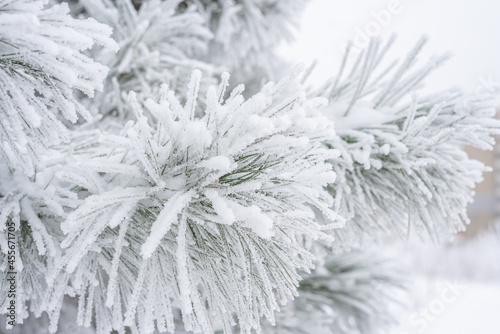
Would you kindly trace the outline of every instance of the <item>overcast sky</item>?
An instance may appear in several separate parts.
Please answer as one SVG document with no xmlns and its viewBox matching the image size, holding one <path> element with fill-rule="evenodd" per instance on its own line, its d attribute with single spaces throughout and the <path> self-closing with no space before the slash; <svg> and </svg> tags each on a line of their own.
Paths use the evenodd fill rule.
<svg viewBox="0 0 500 334">
<path fill-rule="evenodd" d="M 500 87 L 500 1 L 496 0 L 438 0 L 354 0 L 348 1 L 312 0 L 302 18 L 302 25 L 295 43 L 281 48 L 284 57 L 292 61 L 309 63 L 314 59 L 319 59 L 319 66 L 313 75 L 314 79 L 323 80 L 336 72 L 342 56 L 341 46 L 353 38 L 359 45 L 363 34 L 374 34 L 386 39 L 393 33 L 397 33 L 398 38 L 390 54 L 391 58 L 403 56 L 424 33 L 430 38 L 421 58 L 425 59 L 430 56 L 450 51 L 455 55 L 447 64 L 427 80 L 429 90 L 439 90 L 452 86 L 458 86 L 469 92 L 473 92 L 477 86 L 481 84 L 481 79 L 493 81 Z"/>
</svg>

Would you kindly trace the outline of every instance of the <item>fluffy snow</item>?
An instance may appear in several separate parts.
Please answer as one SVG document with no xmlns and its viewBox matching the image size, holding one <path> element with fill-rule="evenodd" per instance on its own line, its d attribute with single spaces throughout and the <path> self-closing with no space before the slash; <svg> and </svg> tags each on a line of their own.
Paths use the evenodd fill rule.
<svg viewBox="0 0 500 334">
<path fill-rule="evenodd" d="M 233 211 L 230 207 L 226 200 L 225 200 L 218 194 L 216 190 L 212 189 L 208 189 L 205 191 L 205 195 L 212 203 L 213 207 L 215 211 L 219 217 L 222 223 L 230 225 L 235 221 L 235 216 Z"/>
<path fill-rule="evenodd" d="M 243 221 L 243 225 L 249 228 L 259 236 L 266 239 L 270 238 L 274 235 L 273 228 L 273 223 L 272 219 L 262 212 L 260 208 L 254 205 L 247 207 L 237 204 L 233 202 L 231 205 L 235 213 L 236 217 Z"/>
<path fill-rule="evenodd" d="M 158 246 L 161 240 L 170 229 L 173 223 L 178 222 L 178 215 L 186 206 L 195 194 L 191 189 L 190 191 L 184 192 L 180 191 L 175 194 L 169 199 L 153 224 L 150 235 L 142 246 L 141 249 L 141 253 L 145 259 L 151 257 L 151 256 Z"/>
<path fill-rule="evenodd" d="M 349 106 L 349 102 L 331 102 L 328 107 L 323 109 L 323 114 L 328 118 L 334 122 L 336 131 L 339 133 L 346 129 L 357 129 L 365 127 L 373 127 L 377 125 L 389 122 L 397 118 L 394 113 L 386 112 L 372 108 L 368 103 L 359 100 L 350 110 L 346 117 L 344 116 Z"/>
<path fill-rule="evenodd" d="M 217 170 L 221 172 L 228 172 L 235 168 L 236 165 L 227 157 L 225 156 L 217 156 L 208 159 L 200 163 L 200 166 L 208 168 L 213 170 Z"/>
</svg>

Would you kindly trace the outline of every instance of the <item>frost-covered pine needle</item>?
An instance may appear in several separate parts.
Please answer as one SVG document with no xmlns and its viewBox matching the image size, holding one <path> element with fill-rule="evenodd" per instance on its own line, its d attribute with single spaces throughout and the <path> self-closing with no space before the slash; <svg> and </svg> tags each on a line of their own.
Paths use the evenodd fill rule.
<svg viewBox="0 0 500 334">
<path fill-rule="evenodd" d="M 93 19 L 78 20 L 68 15 L 69 9 L 67 4 L 48 6 L 45 1 L 9 0 L 1 0 L 0 6 L 0 92 L 0 158 L 8 160 L 10 167 L 21 168 L 29 176 L 34 175 L 39 156 L 48 146 L 69 140 L 69 134 L 66 127 L 56 115 L 59 111 L 67 121 L 75 123 L 80 115 L 86 120 L 90 120 L 91 116 L 89 112 L 74 95 L 77 90 L 90 97 L 94 96 L 94 91 L 103 89 L 102 82 L 108 73 L 107 68 L 82 53 L 97 43 L 115 51 L 118 47 L 109 37 L 111 30 L 108 26 L 100 24 Z"/>
<path fill-rule="evenodd" d="M 326 102 L 322 99 L 308 99 L 294 77 L 289 77 L 276 84 L 270 83 L 258 94 L 245 101 L 239 87 L 224 98 L 229 76 L 225 75 L 219 87 L 209 87 L 204 106 L 197 103 L 200 72 L 194 72 L 183 105 L 169 89 L 163 91 L 159 100 L 148 99 L 145 103 L 151 117 L 147 118 L 133 92 L 128 97 L 137 119 L 122 135 L 105 137 L 80 158 L 95 162 L 94 167 L 83 165 L 82 169 L 93 168 L 95 178 L 102 178 L 107 189 L 89 193 L 83 205 L 69 215 L 61 227 L 67 238 L 61 244 L 67 248 L 63 270 L 76 276 L 79 294 L 94 293 L 93 301 L 82 307 L 106 310 L 101 323 L 97 324 L 98 334 L 128 326 L 138 326 L 141 333 L 152 333 L 155 324 L 173 332 L 172 309 L 180 308 L 186 329 L 206 333 L 213 333 L 212 319 L 220 320 L 226 334 L 236 322 L 243 333 L 259 330 L 262 316 L 274 323 L 274 312 L 294 296 L 301 278 L 300 271 L 310 271 L 316 258 L 303 241 L 304 237 L 329 244 L 333 241 L 331 230 L 342 226 L 342 220 L 330 208 L 334 202 L 324 188 L 335 180 L 335 174 L 325 160 L 336 158 L 337 153 L 322 146 L 321 142 L 332 139 L 332 124 L 316 110 Z M 317 224 L 312 207 L 331 219 L 327 224 Z M 109 275 L 109 283 L 93 287 L 93 281 Z M 124 317 L 114 310 L 115 306 L 126 310 Z M 200 109 L 202 116 L 196 116 L 195 109 Z M 82 175 L 93 174 L 83 170 Z M 110 319 L 114 313 L 119 319 Z"/>
<path fill-rule="evenodd" d="M 328 189 L 335 198 L 334 209 L 348 220 L 345 228 L 336 232 L 340 246 L 347 248 L 358 246 L 365 240 L 389 233 L 395 233 L 405 239 L 414 235 L 438 241 L 445 240 L 458 231 L 463 231 L 469 220 L 466 212 L 467 204 L 471 202 L 475 184 L 482 180 L 482 172 L 489 170 L 481 162 L 469 159 L 463 148 L 464 145 L 490 150 L 494 142 L 492 135 L 499 133 L 500 121 L 493 119 L 496 111 L 491 103 L 474 98 L 464 98 L 459 91 L 447 91 L 424 97 L 413 94 L 430 72 L 444 61 L 447 57 L 436 57 L 415 71 L 416 58 L 425 41 L 421 40 L 398 67 L 397 62 L 382 68 L 384 55 L 392 41 L 383 47 L 375 38 L 364 55 L 360 57 L 350 72 L 342 68 L 338 77 L 331 79 L 314 94 L 330 98 L 330 105 L 322 111 L 335 122 L 337 137 L 325 145 L 341 152 L 341 156 L 331 162 L 338 177 L 337 182 Z"/>
</svg>

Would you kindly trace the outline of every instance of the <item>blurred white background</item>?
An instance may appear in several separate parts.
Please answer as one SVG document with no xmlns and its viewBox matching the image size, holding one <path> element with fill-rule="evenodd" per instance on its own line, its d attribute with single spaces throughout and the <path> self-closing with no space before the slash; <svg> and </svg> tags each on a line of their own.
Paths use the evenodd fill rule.
<svg viewBox="0 0 500 334">
<path fill-rule="evenodd" d="M 431 55 L 452 52 L 454 56 L 443 68 L 433 74 L 427 86 L 432 90 L 439 90 L 452 86 L 458 86 L 471 93 L 480 83 L 480 79 L 490 77 L 500 84 L 500 0 L 438 0 L 353 0 L 349 1 L 311 0 L 304 13 L 301 26 L 295 42 L 291 45 L 285 45 L 280 49 L 283 57 L 292 61 L 302 61 L 309 65 L 316 58 L 319 62 L 317 69 L 313 74 L 313 78 L 322 81 L 336 72 L 342 58 L 342 47 L 349 40 L 359 41 L 364 33 L 376 35 L 386 39 L 396 32 L 397 40 L 391 52 L 393 56 L 404 56 L 423 34 L 430 38 L 421 58 L 425 59 Z M 376 19 L 382 11 L 390 12 L 389 8 L 398 9 L 386 20 Z"/>
<path fill-rule="evenodd" d="M 396 32 L 397 40 L 389 54 L 389 58 L 404 57 L 422 35 L 428 35 L 429 41 L 420 57 L 423 61 L 431 56 L 450 52 L 454 55 L 444 66 L 430 76 L 426 83 L 425 91 L 437 91 L 456 86 L 471 94 L 480 89 L 500 89 L 500 0 L 457 1 L 453 0 L 354 0 L 348 1 L 312 0 L 302 18 L 296 41 L 291 45 L 285 45 L 280 48 L 281 56 L 293 63 L 318 61 L 318 65 L 310 78 L 319 84 L 337 73 L 346 42 L 352 39 L 355 47 L 363 46 L 369 35 L 386 39 Z M 414 309 L 401 316 L 401 326 L 391 334 L 496 334 L 500 332 L 500 234 L 492 235 L 473 225 L 489 225 L 498 211 L 492 206 L 499 202 L 495 197 L 499 192 L 492 172 L 478 189 L 479 195 L 475 210 L 472 214 L 473 222 L 471 228 L 473 235 L 462 236 L 455 244 L 440 246 L 408 246 L 398 254 L 409 257 L 415 268 Z M 458 280 L 463 288 L 451 302 L 444 302 L 441 297 L 447 290 L 448 283 Z M 473 153 L 475 157 L 493 166 L 500 156 L 499 149 L 496 156 Z M 496 175 L 500 175 L 498 161 Z"/>
</svg>

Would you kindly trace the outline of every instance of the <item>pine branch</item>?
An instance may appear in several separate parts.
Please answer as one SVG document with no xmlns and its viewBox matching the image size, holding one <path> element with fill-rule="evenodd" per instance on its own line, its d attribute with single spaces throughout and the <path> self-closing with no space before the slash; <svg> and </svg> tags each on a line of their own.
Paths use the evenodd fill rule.
<svg viewBox="0 0 500 334">
<path fill-rule="evenodd" d="M 239 88 L 224 99 L 229 77 L 225 74 L 219 87 L 209 87 L 204 108 L 197 104 L 200 73 L 194 71 L 183 106 L 168 88 L 162 91 L 158 102 L 150 99 L 145 103 L 152 117 L 147 118 L 133 93 L 128 96 L 137 121 L 128 125 L 120 135 L 104 136 L 102 144 L 98 143 L 79 152 L 83 165 L 67 167 L 66 180 L 71 179 L 69 171 L 85 176 L 96 172 L 94 179 L 102 178 L 105 188 L 88 196 L 85 201 L 61 226 L 66 238 L 61 245 L 67 249 L 61 273 L 74 276 L 74 287 L 80 296 L 92 295 L 90 302 L 80 303 L 82 314 L 99 313 L 96 325 L 99 334 L 136 326 L 141 333 L 152 333 L 155 326 L 169 332 L 174 332 L 172 311 L 180 307 L 185 327 L 189 331 L 213 333 L 212 318 L 219 320 L 227 334 L 236 322 L 244 334 L 259 329 L 262 315 L 274 323 L 274 312 L 294 296 L 301 277 L 299 271 L 310 271 L 316 258 L 303 241 L 305 237 L 329 244 L 332 240 L 330 230 L 342 226 L 340 219 L 329 207 L 334 203 L 322 187 L 333 181 L 334 175 L 325 159 L 336 156 L 335 151 L 322 149 L 320 143 L 331 138 L 329 122 L 315 111 L 324 100 L 308 100 L 292 76 L 274 85 L 270 83 L 260 93 L 245 101 Z M 333 220 L 323 225 L 315 223 L 311 206 Z M 54 292 L 64 289 L 56 283 L 65 280 L 52 279 Z M 77 320 L 80 325 L 86 324 L 83 316 Z"/>
<path fill-rule="evenodd" d="M 107 49 L 94 49 L 92 55 L 96 59 L 102 61 L 110 70 L 104 85 L 103 92 L 90 101 L 90 108 L 103 115 L 114 115 L 126 120 L 133 118 L 133 112 L 129 109 L 123 94 L 134 90 L 142 100 L 158 94 L 158 89 L 162 83 L 168 84 L 171 89 L 180 93 L 187 84 L 192 70 L 196 68 L 202 69 L 209 74 L 213 70 L 211 65 L 195 59 L 196 54 L 205 52 L 206 46 L 212 35 L 205 26 L 201 16 L 193 12 L 178 13 L 176 9 L 180 0 L 170 0 L 164 1 L 156 0 L 148 1 L 138 6 L 134 6 L 130 0 L 122 0 L 114 2 L 103 0 L 79 0 L 80 10 L 86 15 L 108 25 L 113 28 L 113 37 L 120 46 L 120 51 L 116 54 L 111 54 Z M 204 88 L 215 81 L 208 76 L 203 81 Z"/>
<path fill-rule="evenodd" d="M 398 321 L 392 317 L 394 309 L 400 307 L 397 296 L 403 292 L 407 283 L 401 270 L 395 268 L 394 263 L 380 255 L 374 256 L 372 252 L 363 251 L 329 256 L 323 265 L 318 267 L 300 283 L 299 296 L 281 312 L 277 314 L 276 326 L 269 326 L 265 327 L 265 333 L 281 334 L 290 333 L 304 334 L 309 333 L 347 333 L 360 334 L 383 333 Z"/>
<path fill-rule="evenodd" d="M 346 71 L 343 66 L 338 77 L 330 80 L 314 94 L 331 98 L 331 104 L 323 111 L 336 125 L 337 137 L 326 145 L 341 152 L 341 157 L 331 161 L 338 176 L 337 183 L 328 189 L 335 198 L 334 209 L 348 220 L 345 228 L 336 232 L 341 248 L 349 248 L 388 233 L 395 233 L 404 239 L 416 235 L 436 241 L 445 240 L 458 231 L 463 231 L 469 222 L 466 211 L 467 204 L 471 202 L 475 184 L 482 180 L 482 173 L 489 170 L 480 162 L 469 159 L 463 150 L 462 145 L 474 146 L 482 149 L 491 149 L 494 142 L 492 135 L 499 133 L 500 122 L 494 119 L 495 109 L 488 101 L 480 101 L 476 98 L 463 98 L 460 92 L 450 91 L 421 98 L 411 95 L 433 69 L 440 65 L 445 57 L 435 58 L 418 70 L 410 71 L 416 62 L 417 55 L 425 40 L 420 41 L 398 68 L 393 62 L 389 68 L 395 68 L 394 75 L 386 69 L 380 69 L 387 47 L 380 47 L 378 40 L 373 40 L 369 48 L 358 62 L 366 65 L 356 65 L 348 76 L 340 78 Z"/>
<path fill-rule="evenodd" d="M 117 46 L 108 37 L 111 32 L 109 28 L 92 19 L 76 20 L 68 15 L 69 10 L 66 4 L 56 5 L 44 8 L 44 1 L 4 0 L 0 3 L 0 82 L 3 88 L 0 93 L 0 140 L 3 144 L 0 148 L 0 156 L 8 161 L 11 167 L 20 168 L 29 176 L 34 175 L 40 154 L 46 150 L 47 146 L 68 140 L 68 130 L 54 112 L 61 112 L 65 119 L 73 123 L 77 121 L 78 115 L 89 121 L 92 116 L 73 95 L 75 89 L 89 96 L 93 96 L 95 90 L 100 90 L 108 69 L 83 55 L 82 51 L 90 48 L 95 44 L 100 44 L 113 49 Z"/>
<path fill-rule="evenodd" d="M 193 8 L 203 16 L 214 37 L 209 43 L 207 52 L 200 55 L 201 59 L 233 74 L 237 82 L 244 82 L 246 86 L 246 91 L 252 94 L 258 92 L 264 83 L 268 80 L 274 80 L 283 76 L 290 66 L 288 65 L 283 66 L 283 59 L 278 59 L 275 52 L 280 43 L 293 41 L 295 32 L 299 26 L 300 16 L 309 0 L 284 0 L 280 1 L 268 0 L 240 0 L 222 1 L 200 0 L 187 0 L 181 2 L 179 6 L 180 10 L 185 10 Z"/>
<path fill-rule="evenodd" d="M 50 276 L 55 267 L 62 259 L 62 251 L 59 246 L 64 237 L 60 227 L 61 222 L 65 219 L 67 211 L 75 210 L 78 202 L 75 194 L 66 189 L 63 184 L 54 181 L 54 173 L 60 168 L 56 165 L 37 172 L 33 177 L 28 177 L 24 173 L 10 170 L 5 163 L 0 163 L 0 255 L 2 278 L 0 286 L 0 307 L 6 311 L 12 299 L 11 286 L 7 278 L 12 277 L 11 273 L 15 272 L 15 314 L 17 322 L 21 323 L 29 315 L 28 310 L 38 317 L 45 310 L 44 301 L 47 296 L 47 290 L 46 277 Z"/>
</svg>

